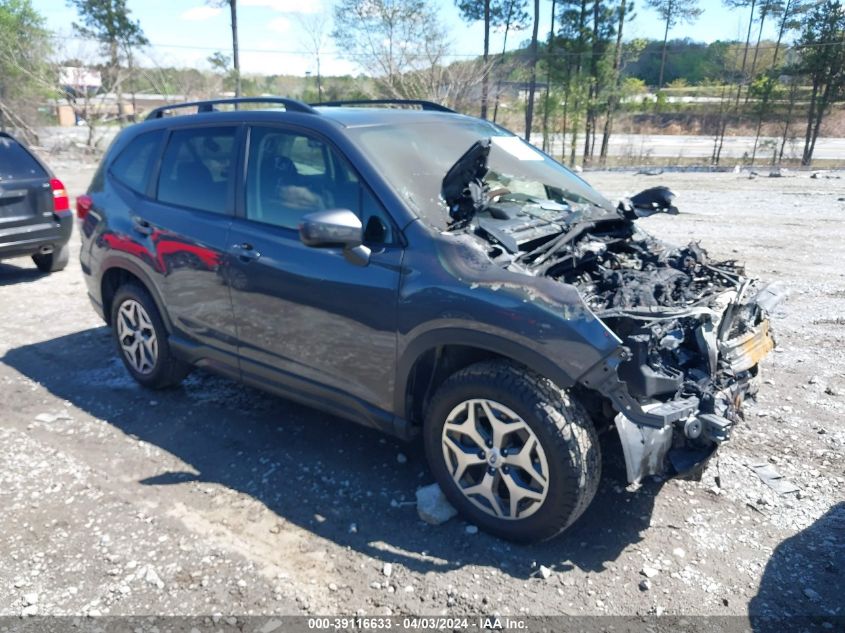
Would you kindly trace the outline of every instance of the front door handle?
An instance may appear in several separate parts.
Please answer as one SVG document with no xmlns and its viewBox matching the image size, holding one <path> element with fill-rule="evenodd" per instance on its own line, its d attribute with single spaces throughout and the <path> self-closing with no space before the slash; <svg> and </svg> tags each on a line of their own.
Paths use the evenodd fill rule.
<svg viewBox="0 0 845 633">
<path fill-rule="evenodd" d="M 154 230 L 151 224 L 147 221 L 135 215 L 132 220 L 133 229 L 137 232 L 143 235 L 150 235 Z"/>
<path fill-rule="evenodd" d="M 256 250 L 252 244 L 245 242 L 243 243 L 235 244 L 231 247 L 237 254 L 239 260 L 245 263 L 248 263 L 260 257 L 260 253 Z"/>
</svg>

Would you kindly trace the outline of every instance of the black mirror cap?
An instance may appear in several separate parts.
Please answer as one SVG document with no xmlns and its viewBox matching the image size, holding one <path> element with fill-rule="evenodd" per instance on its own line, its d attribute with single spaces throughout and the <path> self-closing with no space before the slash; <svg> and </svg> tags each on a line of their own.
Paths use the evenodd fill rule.
<svg viewBox="0 0 845 633">
<path fill-rule="evenodd" d="M 677 213 L 677 209 L 673 204 L 676 194 L 664 185 L 647 189 L 635 195 L 630 198 L 632 204 L 635 208 L 647 211 L 660 211 L 672 213 Z"/>
<path fill-rule="evenodd" d="M 348 209 L 334 209 L 311 213 L 304 216 L 299 226 L 299 232 L 301 243 L 311 247 L 319 247 L 340 246 L 346 248 L 355 248 L 363 243 L 363 226 L 357 215 Z"/>
</svg>

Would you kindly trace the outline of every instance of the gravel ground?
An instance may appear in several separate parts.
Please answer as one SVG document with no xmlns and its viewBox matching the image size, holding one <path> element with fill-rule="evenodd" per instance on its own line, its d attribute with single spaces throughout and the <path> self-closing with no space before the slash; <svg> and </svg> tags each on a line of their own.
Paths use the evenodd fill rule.
<svg viewBox="0 0 845 633">
<path fill-rule="evenodd" d="M 785 280 L 793 295 L 776 324 L 780 347 L 766 363 L 760 398 L 699 481 L 650 481 L 636 491 L 626 488 L 620 453 L 611 436 L 604 441 L 605 473 L 600 491 L 587 513 L 561 538 L 535 546 L 515 546 L 478 532 L 457 518 L 437 528 L 419 520 L 413 501 L 417 487 L 432 482 L 420 448 L 198 371 L 180 389 L 153 393 L 136 386 L 115 356 L 108 332 L 88 304 L 75 251 L 65 272 L 43 277 L 25 258 L 0 263 L 0 542 L 0 615 L 257 614 L 438 614 L 809 615 L 827 629 L 843 627 L 845 575 L 845 361 L 843 335 L 845 320 L 845 180 L 809 177 L 759 178 L 733 174 L 666 174 L 658 179 L 630 174 L 596 172 L 587 178 L 610 196 L 626 195 L 656 184 L 669 184 L 679 195 L 680 217 L 652 217 L 641 222 L 656 234 L 677 243 L 699 238 L 715 257 L 743 259 L 752 275 Z M 749 466 L 768 462 L 800 490 L 780 497 L 760 481 Z M 90 166 L 53 161 L 74 196 L 83 191 L 94 170 Z"/>
</svg>

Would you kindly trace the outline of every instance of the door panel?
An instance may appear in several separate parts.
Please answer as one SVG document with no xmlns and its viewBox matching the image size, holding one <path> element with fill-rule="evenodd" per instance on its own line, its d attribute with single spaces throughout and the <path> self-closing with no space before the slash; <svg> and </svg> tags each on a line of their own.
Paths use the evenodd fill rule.
<svg viewBox="0 0 845 633">
<path fill-rule="evenodd" d="M 136 209 L 130 223 L 133 234 L 144 239 L 153 268 L 157 271 L 161 293 L 174 326 L 182 336 L 230 355 L 228 361 L 236 365 L 237 345 L 233 311 L 225 271 L 234 200 L 233 185 L 241 134 L 237 126 L 177 129 L 172 132 L 163 154 L 157 180 L 156 200 L 145 199 Z"/>
<path fill-rule="evenodd" d="M 225 255 L 228 249 L 231 218 L 185 209 L 177 209 L 151 201 L 145 201 L 139 209 L 132 229 L 137 233 L 148 233 L 145 239 L 153 267 L 157 273 L 161 294 L 174 326 L 180 334 L 202 344 L 215 347 L 234 355 L 237 349 L 231 299 L 225 279 Z"/>
<path fill-rule="evenodd" d="M 237 323 L 243 374 L 255 373 L 261 379 L 285 383 L 294 390 L 303 391 L 302 377 L 330 397 L 350 396 L 387 411 L 391 411 L 396 358 L 396 308 L 402 247 L 392 242 L 396 231 L 391 227 L 374 233 L 380 238 L 366 267 L 347 262 L 340 248 L 308 248 L 300 242 L 296 228 L 303 214 L 329 208 L 349 208 L 367 219 L 375 214 L 381 224 L 390 220 L 348 164 L 327 143 L 287 129 L 255 127 L 251 130 L 245 187 L 245 217 L 234 219 L 230 241 L 234 246 L 229 255 L 230 286 Z"/>
<path fill-rule="evenodd" d="M 236 253 L 230 254 L 231 290 L 242 359 L 260 364 L 252 369 L 265 379 L 296 383 L 297 376 L 348 394 L 387 410 L 391 407 L 395 365 L 396 333 L 396 298 L 401 250 L 395 248 L 373 255 L 368 266 L 360 267 L 347 262 L 340 249 L 315 249 L 304 246 L 295 231 L 237 220 L 233 224 L 230 242 L 234 244 L 250 244 L 256 256 L 248 260 Z M 293 375 L 288 378 L 277 375 L 277 371 Z M 242 368 L 246 374 L 248 365 L 244 363 Z"/>
</svg>

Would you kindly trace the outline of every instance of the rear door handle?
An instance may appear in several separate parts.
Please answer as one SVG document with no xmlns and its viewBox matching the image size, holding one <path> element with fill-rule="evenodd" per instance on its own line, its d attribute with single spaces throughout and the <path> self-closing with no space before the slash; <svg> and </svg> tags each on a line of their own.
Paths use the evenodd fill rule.
<svg viewBox="0 0 845 633">
<path fill-rule="evenodd" d="M 153 232 L 153 228 L 149 222 L 139 217 L 136 216 L 132 218 L 133 229 L 137 232 L 143 235 L 149 235 Z"/>
<path fill-rule="evenodd" d="M 252 261 L 260 257 L 260 253 L 256 250 L 252 244 L 244 242 L 232 245 L 232 250 L 236 252 L 238 257 L 242 262 L 247 263 Z"/>
</svg>

